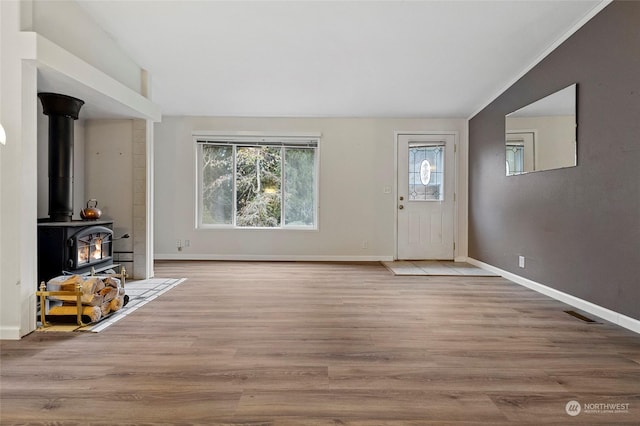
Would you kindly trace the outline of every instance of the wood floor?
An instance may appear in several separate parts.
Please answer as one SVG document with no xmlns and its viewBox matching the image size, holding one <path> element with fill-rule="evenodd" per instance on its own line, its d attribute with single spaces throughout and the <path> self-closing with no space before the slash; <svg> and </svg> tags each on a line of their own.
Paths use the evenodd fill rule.
<svg viewBox="0 0 640 426">
<path fill-rule="evenodd" d="M 379 264 L 200 262 L 157 262 L 156 277 L 188 277 L 187 281 L 144 306 L 100 333 L 33 333 L 21 340 L 1 342 L 0 424 L 130 424 L 371 425 L 466 424 L 489 425 L 512 424 L 640 424 L 640 335 L 607 323 L 588 324 L 563 312 L 570 307 L 498 277 L 398 277 Z M 573 399 L 585 408 L 576 417 L 567 415 L 564 406 Z M 592 404 L 622 404 L 622 412 L 603 412 L 605 406 Z"/>
</svg>

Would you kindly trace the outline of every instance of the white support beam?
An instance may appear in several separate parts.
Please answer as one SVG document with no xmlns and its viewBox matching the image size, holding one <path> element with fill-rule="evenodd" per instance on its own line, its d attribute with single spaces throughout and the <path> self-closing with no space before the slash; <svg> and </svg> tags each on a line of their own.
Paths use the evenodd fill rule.
<svg viewBox="0 0 640 426">
<path fill-rule="evenodd" d="M 54 80 L 54 84 L 61 86 L 65 94 L 83 99 L 88 105 L 90 100 L 99 107 L 109 110 L 117 111 L 122 117 L 149 119 L 156 122 L 161 120 L 161 112 L 159 107 L 148 99 L 59 46 L 39 34 L 31 33 L 35 35 L 36 43 L 36 59 L 41 73 L 45 74 L 45 77 Z"/>
</svg>

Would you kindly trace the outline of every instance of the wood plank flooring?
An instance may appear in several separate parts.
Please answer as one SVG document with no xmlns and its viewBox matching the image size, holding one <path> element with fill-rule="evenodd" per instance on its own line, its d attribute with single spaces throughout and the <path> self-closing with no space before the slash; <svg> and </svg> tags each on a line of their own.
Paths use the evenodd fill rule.
<svg viewBox="0 0 640 426">
<path fill-rule="evenodd" d="M 110 424 L 386 425 L 617 424 L 640 424 L 640 336 L 609 323 L 589 324 L 562 312 L 570 307 L 498 277 L 395 277 L 381 264 L 203 262 L 157 262 L 156 277 L 189 279 L 100 333 L 33 333 L 19 341 L 0 342 L 0 424 Z M 573 418 L 564 409 L 571 399 L 584 404 L 628 403 L 626 412 L 583 412 Z"/>
</svg>

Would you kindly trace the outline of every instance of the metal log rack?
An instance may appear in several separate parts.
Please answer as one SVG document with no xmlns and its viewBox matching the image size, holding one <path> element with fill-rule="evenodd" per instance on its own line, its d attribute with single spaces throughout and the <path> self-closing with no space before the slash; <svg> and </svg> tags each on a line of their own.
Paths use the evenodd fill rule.
<svg viewBox="0 0 640 426">
<path fill-rule="evenodd" d="M 82 322 L 82 316 L 83 311 L 82 298 L 82 283 L 77 283 L 75 291 L 46 291 L 46 284 L 43 280 L 40 284 L 39 290 L 35 293 L 40 299 L 40 310 L 41 328 L 45 328 L 53 325 L 46 321 L 46 316 L 47 304 L 46 306 L 47 297 L 52 296 L 76 296 L 77 320 L 77 325 L 82 326 L 89 325 Z M 100 274 L 99 277 L 110 277 L 119 279 L 123 288 L 125 288 L 125 283 L 127 275 L 125 267 L 121 267 L 120 273 Z M 91 268 L 90 276 L 97 276 L 95 269 Z"/>
</svg>

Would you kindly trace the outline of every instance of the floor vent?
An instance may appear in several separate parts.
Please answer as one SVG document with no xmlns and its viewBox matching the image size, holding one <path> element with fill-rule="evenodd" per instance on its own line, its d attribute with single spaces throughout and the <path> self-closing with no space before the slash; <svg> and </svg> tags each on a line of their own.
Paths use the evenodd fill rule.
<svg viewBox="0 0 640 426">
<path fill-rule="evenodd" d="M 590 323 L 596 323 L 598 322 L 581 314 L 577 312 L 572 310 L 567 310 L 569 311 L 563 311 L 566 313 L 585 322 Z"/>
</svg>

